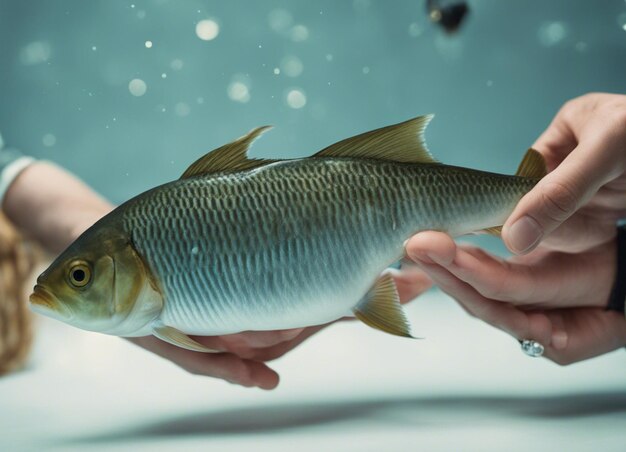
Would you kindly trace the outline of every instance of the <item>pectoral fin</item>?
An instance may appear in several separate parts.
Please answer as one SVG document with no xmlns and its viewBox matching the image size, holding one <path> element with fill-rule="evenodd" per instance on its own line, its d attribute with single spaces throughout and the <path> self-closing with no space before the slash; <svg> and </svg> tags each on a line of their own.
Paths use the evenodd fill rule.
<svg viewBox="0 0 626 452">
<path fill-rule="evenodd" d="M 206 353 L 219 353 L 219 351 L 208 348 L 188 336 L 175 328 L 164 325 L 160 325 L 153 328 L 153 335 L 162 340 L 178 347 L 194 351 Z"/>
<path fill-rule="evenodd" d="M 353 310 L 354 316 L 364 323 L 371 327 L 394 335 L 413 338 L 410 332 L 410 326 L 401 307 L 395 283 L 390 274 L 384 274 L 383 273 L 363 299 Z"/>
</svg>

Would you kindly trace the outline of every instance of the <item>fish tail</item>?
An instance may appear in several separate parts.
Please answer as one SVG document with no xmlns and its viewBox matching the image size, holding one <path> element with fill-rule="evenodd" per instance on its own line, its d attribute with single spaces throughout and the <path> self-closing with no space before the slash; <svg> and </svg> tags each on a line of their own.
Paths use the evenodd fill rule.
<svg viewBox="0 0 626 452">
<path fill-rule="evenodd" d="M 515 174 L 516 176 L 539 180 L 547 174 L 547 169 L 545 161 L 542 155 L 536 150 L 532 148 L 529 148 L 521 162 Z"/>
<path fill-rule="evenodd" d="M 545 161 L 542 155 L 536 150 L 532 148 L 529 148 L 523 158 L 515 174 L 515 176 L 531 179 L 537 182 L 547 174 L 547 169 Z M 502 225 L 482 229 L 479 233 L 486 233 L 495 236 L 500 237 L 502 232 Z"/>
</svg>

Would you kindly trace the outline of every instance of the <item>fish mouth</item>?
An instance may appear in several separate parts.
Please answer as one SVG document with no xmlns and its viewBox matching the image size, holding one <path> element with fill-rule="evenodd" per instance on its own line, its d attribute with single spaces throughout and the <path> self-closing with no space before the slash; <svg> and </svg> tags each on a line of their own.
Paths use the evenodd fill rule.
<svg viewBox="0 0 626 452">
<path fill-rule="evenodd" d="M 34 288 L 33 293 L 30 295 L 29 300 L 31 304 L 31 310 L 38 313 L 61 320 L 66 320 L 68 317 L 54 295 L 41 285 L 37 284 Z"/>
<path fill-rule="evenodd" d="M 36 284 L 33 291 L 29 298 L 30 302 L 34 305 L 49 309 L 55 309 L 54 298 L 42 285 Z"/>
</svg>

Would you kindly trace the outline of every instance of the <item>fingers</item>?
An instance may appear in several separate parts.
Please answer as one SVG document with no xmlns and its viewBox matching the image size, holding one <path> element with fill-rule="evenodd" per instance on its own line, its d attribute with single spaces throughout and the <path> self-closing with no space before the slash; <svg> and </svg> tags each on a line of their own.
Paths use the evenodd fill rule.
<svg viewBox="0 0 626 452">
<path fill-rule="evenodd" d="M 408 256 L 415 261 L 429 262 L 433 262 L 432 256 L 436 256 L 439 263 L 444 264 L 452 262 L 456 254 L 456 245 L 453 239 L 448 235 L 444 233 L 435 231 L 423 231 L 410 238 L 406 243 L 405 247 Z"/>
<path fill-rule="evenodd" d="M 270 361 L 279 358 L 308 339 L 322 329 L 330 325 L 330 324 L 316 326 L 305 328 L 298 336 L 288 341 L 280 343 L 268 348 L 255 350 L 255 359 L 261 361 Z"/>
<path fill-rule="evenodd" d="M 587 213 L 589 209 L 586 206 L 560 225 L 554 232 L 546 237 L 541 243 L 552 250 L 560 250 L 571 253 L 579 253 L 601 245 L 614 239 L 616 235 L 615 223 L 619 217 L 618 215 L 606 215 L 607 212 L 591 212 Z"/>
<path fill-rule="evenodd" d="M 553 231 L 573 214 L 594 195 L 604 180 L 603 174 L 604 164 L 600 165 L 596 168 L 589 168 L 589 172 L 585 172 L 584 168 L 585 162 L 591 161 L 590 157 L 580 156 L 587 151 L 573 152 L 551 173 L 545 177 L 528 193 L 521 200 L 503 227 L 502 236 L 505 243 L 512 252 L 519 254 L 524 254 L 530 251 L 547 235 Z"/>
<path fill-rule="evenodd" d="M 419 247 L 419 241 L 407 242 L 407 253 L 419 263 L 437 264 L 459 280 L 467 284 L 483 297 L 499 302 L 511 302 L 525 309 L 573 307 L 578 306 L 606 306 L 615 273 L 615 246 L 613 242 L 608 242 L 584 253 L 573 254 L 569 253 L 552 252 L 545 249 L 535 251 L 532 255 L 505 259 L 490 254 L 482 249 L 466 244 L 455 246 L 442 238 L 439 243 L 446 243 L 445 247 L 427 249 L 425 243 Z"/>
<path fill-rule="evenodd" d="M 508 248 L 515 253 L 522 254 L 529 252 L 545 237 L 571 216 L 578 208 L 587 203 L 600 187 L 623 173 L 626 162 L 622 150 L 626 135 L 623 122 L 626 117 L 626 96 L 617 101 L 596 95 L 580 98 L 565 105 L 549 127 L 534 145 L 556 168 L 539 182 L 519 203 L 505 224 L 503 230 L 503 238 Z M 621 101 L 621 107 L 613 106 Z"/>
<path fill-rule="evenodd" d="M 579 308 L 577 309 L 565 309 L 546 313 L 550 316 L 553 325 L 558 325 L 559 331 L 566 331 L 564 340 L 559 340 L 555 332 L 551 346 L 547 347 L 544 356 L 561 365 L 566 365 L 586 359 L 601 355 L 626 346 L 626 320 L 623 314 L 596 308 Z"/>
<path fill-rule="evenodd" d="M 131 338 L 130 341 L 162 357 L 171 361 L 192 374 L 214 377 L 247 387 L 255 386 L 267 390 L 275 388 L 278 384 L 279 380 L 278 374 L 264 364 L 259 362 L 243 359 L 233 354 L 228 353 L 208 354 L 189 351 L 164 342 L 152 336 L 136 338 Z"/>
<path fill-rule="evenodd" d="M 400 270 L 388 270 L 395 282 L 399 297 L 401 303 L 406 303 L 416 298 L 429 289 L 433 284 L 431 279 L 418 267 L 413 262 L 412 265 L 403 262 L 402 266 Z"/>
<path fill-rule="evenodd" d="M 457 278 L 445 269 L 435 264 L 420 264 L 442 290 L 454 298 L 467 312 L 491 325 L 508 333 L 518 339 L 534 339 L 545 345 L 552 344 L 552 325 L 550 320 L 544 313 L 524 312 L 511 305 L 487 299 L 466 283 Z"/>
<path fill-rule="evenodd" d="M 452 275 L 470 286 L 484 297 L 507 301 L 521 302 L 532 298 L 535 293 L 537 282 L 533 273 L 527 266 L 512 264 L 473 247 L 457 247 L 452 239 L 444 233 L 428 231 L 417 235 L 407 242 L 407 255 L 419 262 L 429 264 L 436 264 L 444 268 Z M 548 288 L 551 293 L 553 288 Z"/>
<path fill-rule="evenodd" d="M 459 247 L 453 261 L 449 264 L 444 266 L 451 274 L 468 284 L 484 297 L 495 300 L 522 304 L 526 302 L 536 302 L 540 300 L 551 299 L 554 295 L 554 286 L 558 287 L 554 280 L 547 284 L 533 269 L 525 265 L 512 263 L 490 255 L 484 251 L 471 247 Z M 439 263 L 435 255 L 435 262 Z"/>
<path fill-rule="evenodd" d="M 270 331 L 249 331 L 233 334 L 220 336 L 219 338 L 224 350 L 243 356 L 247 350 L 270 347 L 291 340 L 299 335 L 304 330 L 301 328 Z"/>
</svg>

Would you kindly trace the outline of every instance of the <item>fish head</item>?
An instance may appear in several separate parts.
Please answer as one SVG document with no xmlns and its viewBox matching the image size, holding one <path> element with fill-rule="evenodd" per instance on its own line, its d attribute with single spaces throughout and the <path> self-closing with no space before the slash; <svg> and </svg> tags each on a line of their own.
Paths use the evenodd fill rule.
<svg viewBox="0 0 626 452">
<path fill-rule="evenodd" d="M 136 251 L 129 237 L 112 229 L 102 228 L 94 230 L 89 230 L 81 236 L 55 260 L 38 278 L 33 292 L 30 296 L 31 310 L 83 329 L 122 336 L 133 335 L 157 317 L 163 306 L 163 297 L 150 271 Z"/>
</svg>

